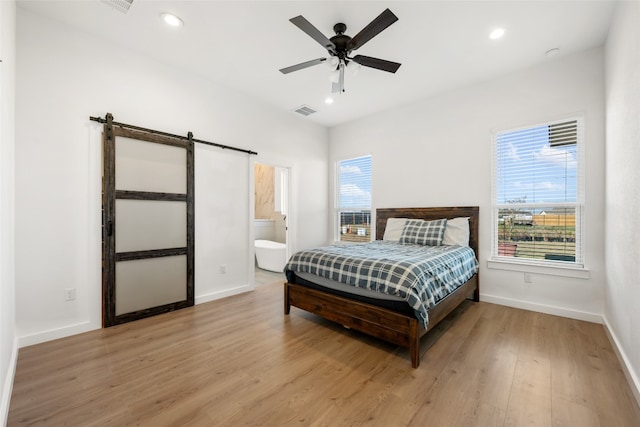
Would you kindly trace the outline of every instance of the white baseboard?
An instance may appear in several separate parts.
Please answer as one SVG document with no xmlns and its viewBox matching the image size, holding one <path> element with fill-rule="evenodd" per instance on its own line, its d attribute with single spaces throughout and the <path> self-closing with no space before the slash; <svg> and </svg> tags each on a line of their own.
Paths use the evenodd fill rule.
<svg viewBox="0 0 640 427">
<path fill-rule="evenodd" d="M 604 317 L 603 325 L 606 333 L 619 360 L 623 371 L 638 405 L 640 407 L 640 381 L 620 343 L 612 329 L 606 317 Z"/>
<path fill-rule="evenodd" d="M 18 337 L 19 348 L 70 336 L 102 328 L 101 325 L 96 325 L 89 321 L 80 323 L 37 333 Z"/>
<path fill-rule="evenodd" d="M 242 285 L 237 287 L 221 291 L 213 292 L 207 294 L 201 295 L 195 297 L 195 305 L 200 304 L 219 299 L 243 293 L 254 290 L 254 287 L 249 285 Z"/>
<path fill-rule="evenodd" d="M 8 415 L 14 380 L 17 362 L 18 348 L 18 340 L 16 337 L 14 341 L 4 383 L 2 390 L 2 398 L 0 404 L 0 425 L 5 426 L 7 425 Z"/>
<path fill-rule="evenodd" d="M 602 315 L 574 310 L 553 306 L 528 302 L 506 298 L 483 294 L 480 294 L 480 301 L 522 309 L 569 318 L 573 319 L 586 321 L 601 324 L 603 323 Z"/>
<path fill-rule="evenodd" d="M 23 336 L 18 337 L 18 347 L 20 348 L 70 336 L 94 330 L 100 329 L 101 325 L 88 321 L 80 323 Z M 199 304 L 246 292 L 253 290 L 254 287 L 247 285 L 242 285 L 237 287 L 194 297 L 195 299 L 195 304 Z"/>
</svg>

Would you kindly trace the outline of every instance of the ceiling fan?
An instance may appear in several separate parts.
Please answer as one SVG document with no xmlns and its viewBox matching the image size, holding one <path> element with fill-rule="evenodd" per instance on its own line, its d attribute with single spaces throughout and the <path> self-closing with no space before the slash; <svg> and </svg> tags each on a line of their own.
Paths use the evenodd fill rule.
<svg viewBox="0 0 640 427">
<path fill-rule="evenodd" d="M 394 62 L 362 55 L 350 56 L 353 51 L 359 48 L 399 19 L 388 9 L 386 9 L 357 34 L 353 38 L 345 34 L 347 26 L 343 23 L 336 23 L 333 28 L 336 34 L 330 39 L 326 37 L 306 19 L 301 15 L 290 19 L 291 22 L 324 47 L 329 52 L 329 57 L 315 59 L 281 69 L 279 71 L 286 74 L 313 66 L 328 61 L 332 67 L 335 78 L 331 78 L 332 82 L 332 93 L 344 93 L 344 70 L 351 62 L 364 66 L 393 73 L 397 71 L 401 64 Z"/>
</svg>

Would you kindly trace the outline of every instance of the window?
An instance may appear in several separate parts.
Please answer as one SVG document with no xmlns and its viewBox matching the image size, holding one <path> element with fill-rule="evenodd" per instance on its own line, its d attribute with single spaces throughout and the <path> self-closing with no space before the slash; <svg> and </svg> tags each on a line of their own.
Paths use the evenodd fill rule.
<svg viewBox="0 0 640 427">
<path fill-rule="evenodd" d="M 371 242 L 371 156 L 366 156 L 337 162 L 337 199 L 336 220 L 337 228 L 336 233 L 338 241 L 351 242 Z"/>
<path fill-rule="evenodd" d="M 494 136 L 494 171 L 493 181 L 494 225 L 492 258 L 521 261 L 533 264 L 583 266 L 582 235 L 582 219 L 584 202 L 583 179 L 583 127 L 582 118 L 574 118 L 521 129 L 497 132 Z"/>
</svg>

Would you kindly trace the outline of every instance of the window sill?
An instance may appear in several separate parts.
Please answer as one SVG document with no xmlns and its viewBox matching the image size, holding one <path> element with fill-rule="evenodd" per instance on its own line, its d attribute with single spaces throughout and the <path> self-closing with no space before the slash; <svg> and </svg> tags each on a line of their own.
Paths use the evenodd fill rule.
<svg viewBox="0 0 640 427">
<path fill-rule="evenodd" d="M 590 270 L 583 267 L 577 267 L 561 265 L 535 264 L 536 263 L 516 261 L 504 258 L 492 258 L 487 261 L 487 267 L 491 269 L 496 269 L 547 275 L 585 279 L 590 279 Z"/>
</svg>

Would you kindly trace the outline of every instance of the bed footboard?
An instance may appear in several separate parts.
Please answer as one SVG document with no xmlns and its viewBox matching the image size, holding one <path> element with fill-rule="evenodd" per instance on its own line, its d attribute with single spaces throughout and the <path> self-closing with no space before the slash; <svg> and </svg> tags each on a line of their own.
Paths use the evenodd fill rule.
<svg viewBox="0 0 640 427">
<path fill-rule="evenodd" d="M 285 283 L 285 314 L 289 314 L 290 306 L 294 306 L 350 328 L 381 339 L 410 349 L 413 367 L 417 368 L 419 364 L 419 341 L 426 331 L 419 323 L 417 319 L 390 310 L 312 289 L 297 284 Z"/>
</svg>

